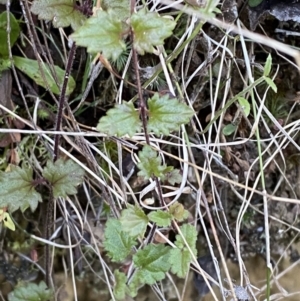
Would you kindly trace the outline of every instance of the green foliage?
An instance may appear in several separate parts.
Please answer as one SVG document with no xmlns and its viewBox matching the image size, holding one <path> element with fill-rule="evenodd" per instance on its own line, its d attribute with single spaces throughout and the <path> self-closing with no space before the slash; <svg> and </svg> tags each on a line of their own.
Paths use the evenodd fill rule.
<svg viewBox="0 0 300 301">
<path fill-rule="evenodd" d="M 101 132 L 106 133 L 111 136 L 115 135 L 122 136 L 126 134 L 133 136 L 136 132 L 140 130 L 142 125 L 141 121 L 140 121 L 138 112 L 134 109 L 133 103 L 127 102 L 118 105 L 114 108 L 108 110 L 107 115 L 101 118 L 98 124 L 97 129 Z"/>
<path fill-rule="evenodd" d="M 133 298 L 137 296 L 137 294 L 138 290 L 141 285 L 142 284 L 140 280 L 137 276 L 138 276 L 138 273 L 135 273 L 132 279 L 129 284 L 129 295 Z"/>
<path fill-rule="evenodd" d="M 135 206 L 128 204 L 128 208 L 123 210 L 120 219 L 122 230 L 128 233 L 131 237 L 143 236 L 146 230 L 147 225 L 149 220 L 143 210 L 136 206 Z"/>
<path fill-rule="evenodd" d="M 145 9 L 141 9 L 130 17 L 129 8 L 130 8 L 129 1 L 104 1 L 103 6 L 104 10 L 98 10 L 95 16 L 90 18 L 70 36 L 80 46 L 87 47 L 88 52 L 93 53 L 102 52 L 106 58 L 116 61 L 121 54 L 127 48 L 123 37 L 128 33 L 128 23 L 131 24 L 134 35 L 134 41 L 133 45 L 137 51 L 141 54 L 148 52 L 152 53 L 154 50 L 154 46 L 163 45 L 165 39 L 171 35 L 176 23 L 175 21 L 165 18 L 154 12 L 149 12 Z M 124 22 L 129 18 L 131 22 Z"/>
<path fill-rule="evenodd" d="M 108 252 L 108 256 L 115 262 L 120 262 L 124 260 L 130 253 L 132 249 L 132 247 L 136 245 L 136 241 L 134 237 L 130 236 L 127 232 L 122 231 L 122 226 L 120 220 L 110 218 L 107 222 L 105 228 L 104 237 L 105 239 L 103 243 L 105 250 Z"/>
<path fill-rule="evenodd" d="M 266 61 L 264 68 L 264 70 L 263 75 L 267 77 L 269 76 L 271 70 L 272 62 L 272 58 L 271 54 L 269 54 Z"/>
<path fill-rule="evenodd" d="M 171 225 L 172 217 L 172 216 L 169 212 L 160 210 L 159 210 L 149 213 L 148 216 L 149 220 L 156 223 L 159 227 L 166 227 Z"/>
<path fill-rule="evenodd" d="M 170 247 L 160 244 L 156 245 L 150 244 L 143 249 L 138 251 L 133 257 L 133 261 L 138 270 L 136 277 L 138 278 L 141 283 L 152 285 L 157 281 L 159 281 L 165 278 L 165 274 L 170 268 L 171 264 L 168 260 L 169 257 Z"/>
<path fill-rule="evenodd" d="M 0 44 L 0 57 L 4 58 L 8 58 L 9 56 L 9 51 L 7 37 L 8 37 L 7 32 L 7 12 L 5 11 L 0 14 L 0 39 L 1 43 Z M 13 14 L 9 13 L 10 25 L 10 46 L 12 47 L 16 41 L 20 33 L 20 30 L 19 25 Z"/>
<path fill-rule="evenodd" d="M 238 97 L 238 101 L 246 117 L 250 114 L 250 105 L 248 101 L 248 100 L 243 97 Z"/>
<path fill-rule="evenodd" d="M 189 122 L 189 120 L 193 115 L 193 110 L 185 104 L 181 103 L 175 98 L 169 99 L 169 95 L 165 95 L 161 97 L 156 93 L 153 97 L 148 100 L 149 111 L 148 130 L 153 132 L 158 135 L 163 134 L 168 135 L 170 131 L 178 130 L 180 125 Z"/>
<path fill-rule="evenodd" d="M 118 300 L 123 300 L 128 292 L 129 290 L 126 284 L 127 280 L 127 278 L 125 274 L 116 270 L 114 271 L 115 283 L 114 290 L 113 290 L 115 298 Z"/>
<path fill-rule="evenodd" d="M 181 235 L 176 235 L 176 239 L 175 244 L 178 247 L 173 249 L 170 252 L 169 262 L 171 263 L 171 271 L 179 277 L 185 277 L 190 265 L 192 258 L 191 254 L 186 245 Z M 197 233 L 194 227 L 188 224 L 184 224 L 184 225 L 180 227 L 182 234 L 194 255 L 197 256 L 196 243 L 197 237 Z"/>
<path fill-rule="evenodd" d="M 105 0 L 101 1 L 101 3 L 102 8 L 106 11 L 111 10 L 120 20 L 124 21 L 128 18 L 130 17 L 130 1 L 128 0 Z"/>
<path fill-rule="evenodd" d="M 270 70 L 271 72 L 272 62 L 272 56 L 269 54 L 266 61 L 264 68 L 264 71 L 263 75 L 265 82 L 266 80 L 267 85 L 271 87 L 272 90 L 276 93 L 277 93 L 277 87 L 273 80 L 270 77 L 269 79 Z"/>
<path fill-rule="evenodd" d="M 0 187 L 1 191 L 0 198 L 0 208 L 4 208 L 7 207 L 9 212 L 13 212 L 19 209 L 23 212 L 30 207 L 33 212 L 37 208 L 38 202 L 42 202 L 42 196 L 34 189 L 33 170 L 29 167 L 11 166 L 11 170 L 7 172 L 0 172 Z M 76 186 L 82 183 L 84 172 L 77 164 L 70 160 L 66 161 L 59 160 L 54 164 L 50 161 L 48 161 L 46 166 L 43 171 L 43 175 L 53 187 L 54 197 L 65 197 L 70 194 L 75 194 L 77 191 Z"/>
<path fill-rule="evenodd" d="M 86 18 L 80 11 L 75 8 L 75 2 L 72 0 L 35 0 L 32 5 L 31 8 L 32 13 L 38 15 L 38 18 L 44 20 L 48 21 L 52 21 L 53 26 L 57 28 L 60 27 L 66 27 L 71 26 L 74 31 L 81 26 Z"/>
<path fill-rule="evenodd" d="M 138 155 L 140 161 L 137 165 L 140 170 L 138 173 L 139 176 L 142 176 L 148 179 L 154 176 L 155 176 L 162 179 L 162 180 L 166 177 L 164 176 L 174 168 L 170 166 L 168 168 L 166 165 L 162 165 L 162 161 L 160 156 L 158 156 L 156 151 L 152 149 L 149 145 L 145 145 Z"/>
<path fill-rule="evenodd" d="M 175 185 L 177 183 L 181 183 L 182 179 L 182 175 L 181 175 L 179 170 L 178 169 L 175 169 L 171 170 L 168 174 L 167 172 L 166 179 L 171 185 Z"/>
<path fill-rule="evenodd" d="M 70 37 L 75 41 L 77 45 L 87 47 L 87 52 L 93 53 L 102 52 L 104 56 L 108 59 L 112 58 L 113 61 L 116 61 L 119 56 L 126 49 L 126 45 L 122 38 L 122 32 L 123 30 L 121 21 L 117 18 L 115 13 L 110 10 L 106 11 L 108 12 L 99 10 L 96 16 L 90 18 L 77 30 Z"/>
<path fill-rule="evenodd" d="M 187 248 L 185 242 L 184 244 L 183 236 L 184 238 L 195 256 L 196 256 L 197 252 L 196 248 L 197 232 L 194 226 L 193 226 L 189 224 L 185 224 L 180 227 L 180 228 L 182 235 L 176 235 L 176 239 L 175 244 L 178 248 L 182 249 Z"/>
<path fill-rule="evenodd" d="M 169 211 L 175 219 L 180 222 L 187 218 L 189 213 L 187 210 L 185 210 L 183 205 L 177 202 L 176 202 L 170 206 Z"/>
<path fill-rule="evenodd" d="M 47 288 L 46 284 L 42 281 L 38 285 L 34 283 L 21 283 L 15 287 L 15 288 L 10 294 L 9 292 L 8 299 L 10 301 L 48 301 L 53 300 L 54 296 L 52 291 Z"/>
<path fill-rule="evenodd" d="M 35 190 L 32 183 L 33 181 L 33 170 L 29 167 L 25 167 L 11 166 L 11 171 L 7 172 L 0 172 L 0 208 L 8 207 L 8 212 L 13 212 L 20 208 L 23 213 L 29 206 L 33 212 L 37 208 L 38 202 L 42 201 L 41 195 Z"/>
<path fill-rule="evenodd" d="M 277 87 L 273 80 L 271 78 L 265 77 L 265 80 L 267 84 L 268 84 L 275 93 L 277 93 Z"/>
<path fill-rule="evenodd" d="M 52 185 L 54 197 L 65 197 L 68 195 L 72 195 L 77 193 L 76 185 L 77 186 L 83 183 L 84 171 L 78 164 L 71 160 L 64 161 L 61 158 L 54 163 L 49 160 L 47 164 L 42 173 L 43 177 Z"/>
<path fill-rule="evenodd" d="M 48 119 L 50 115 L 48 111 L 47 111 L 42 108 L 40 109 L 38 109 L 37 113 L 39 118 L 43 120 Z"/>
<path fill-rule="evenodd" d="M 230 123 L 230 124 L 225 125 L 222 130 L 222 133 L 226 136 L 228 136 L 232 134 L 236 130 L 237 126 L 233 124 Z"/>
<path fill-rule="evenodd" d="M 189 251 L 186 249 L 180 249 L 177 248 L 170 250 L 170 256 L 168 260 L 172 264 L 171 267 L 171 272 L 177 275 L 178 277 L 183 278 L 185 277 L 189 269 L 189 268 L 191 261 L 191 257 Z"/>
<path fill-rule="evenodd" d="M 3 221 L 4 225 L 4 226 L 13 231 L 15 231 L 15 225 L 12 220 L 9 214 L 5 210 L 1 209 L 0 210 L 0 222 Z"/>
<path fill-rule="evenodd" d="M 56 83 L 51 73 L 50 67 L 46 63 L 41 64 L 43 71 L 44 79 L 40 70 L 39 65 L 37 61 L 22 57 L 14 56 L 13 58 L 15 67 L 22 71 L 39 85 L 45 88 L 45 89 L 49 88 L 54 94 L 60 94 L 60 87 L 64 80 L 65 76 L 65 71 L 58 67 L 59 66 L 54 66 L 53 68 L 56 74 L 58 81 L 58 86 Z M 75 87 L 75 81 L 71 75 L 69 79 L 66 92 L 66 95 L 70 95 L 73 91 Z M 44 80 L 45 77 L 45 82 Z"/>
<path fill-rule="evenodd" d="M 9 69 L 11 66 L 11 62 L 9 58 L 4 59 L 0 58 L 0 78 L 1 76 L 2 71 Z"/>
<path fill-rule="evenodd" d="M 181 124 L 187 123 L 193 114 L 193 110 L 186 105 L 180 102 L 176 99 L 169 99 L 169 96 L 167 95 L 161 97 L 156 93 L 153 97 L 148 100 L 149 109 L 148 112 L 149 119 L 147 125 L 148 129 L 158 135 L 163 134 L 169 134 L 170 131 L 177 130 Z M 141 131 L 142 125 L 138 111 L 136 110 L 131 102 L 125 102 L 122 104 L 117 105 L 113 108 L 107 111 L 107 115 L 101 118 L 98 124 L 97 129 L 102 132 L 106 133 L 111 136 L 115 135 L 119 136 L 123 136 L 126 134 L 132 136 L 137 132 Z"/>
<path fill-rule="evenodd" d="M 259 4 L 263 2 L 263 0 L 248 0 L 248 5 L 251 7 L 255 7 L 259 5 Z"/>
<path fill-rule="evenodd" d="M 155 50 L 153 46 L 163 45 L 165 39 L 171 35 L 176 23 L 175 21 L 165 18 L 161 17 L 158 13 L 154 12 L 150 12 L 146 9 L 142 9 L 132 15 L 130 20 L 131 24 L 134 34 L 134 41 L 133 45 L 139 54 L 144 55 L 146 52 L 151 53 Z"/>
</svg>

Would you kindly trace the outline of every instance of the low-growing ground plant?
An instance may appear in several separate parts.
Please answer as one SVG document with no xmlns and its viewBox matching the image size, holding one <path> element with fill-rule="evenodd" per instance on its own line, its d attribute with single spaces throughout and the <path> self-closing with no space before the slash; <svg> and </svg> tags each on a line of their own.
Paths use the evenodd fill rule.
<svg viewBox="0 0 300 301">
<path fill-rule="evenodd" d="M 9 301 L 26 300 L 68 300 L 114 300 L 197 300 L 210 293 L 212 300 L 258 300 L 262 295 L 267 300 L 290 296 L 285 288 L 275 289 L 272 284 L 280 285 L 275 270 L 283 258 L 295 253 L 298 234 L 299 165 L 290 163 L 300 149 L 298 141 L 297 95 L 300 60 L 296 36 L 293 41 L 279 42 L 275 32 L 267 29 L 268 39 L 255 31 L 259 18 L 273 12 L 264 1 L 156 1 L 28 0 L 1 1 L 0 22 L 0 88 L 4 96 L 0 96 L 0 151 L 0 207 L 1 241 L 0 272 L 11 286 L 2 293 Z M 252 277 L 244 262 L 256 256 L 264 258 L 266 265 L 263 283 Z M 239 277 L 229 269 L 230 262 L 235 262 L 239 272 Z M 252 31 L 247 30 L 248 17 Z M 287 69 L 290 75 L 284 79 Z"/>
</svg>

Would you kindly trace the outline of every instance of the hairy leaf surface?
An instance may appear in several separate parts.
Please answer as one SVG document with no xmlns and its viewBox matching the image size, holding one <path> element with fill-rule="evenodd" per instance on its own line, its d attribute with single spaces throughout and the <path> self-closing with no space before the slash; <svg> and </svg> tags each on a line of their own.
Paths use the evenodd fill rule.
<svg viewBox="0 0 300 301">
<path fill-rule="evenodd" d="M 102 8 L 106 11 L 109 10 L 111 10 L 120 20 L 125 21 L 126 21 L 126 19 L 130 17 L 130 1 L 128 0 L 102 0 L 101 3 Z"/>
<path fill-rule="evenodd" d="M 7 207 L 9 212 L 13 212 L 19 209 L 24 212 L 29 206 L 33 212 L 37 208 L 38 202 L 42 201 L 41 195 L 35 190 L 33 183 L 33 172 L 31 168 L 27 167 L 22 168 L 17 166 L 11 166 L 11 171 L 7 172 L 0 172 L 0 208 Z"/>
<path fill-rule="evenodd" d="M 185 277 L 189 269 L 191 261 L 191 256 L 190 252 L 186 249 L 180 249 L 177 248 L 170 250 L 170 254 L 169 261 L 171 264 L 171 272 L 177 275 L 178 277 L 183 278 Z"/>
<path fill-rule="evenodd" d="M 168 135 L 171 131 L 175 131 L 179 130 L 180 125 L 188 123 L 193 114 L 193 110 L 185 104 L 181 103 L 175 98 L 169 99 L 169 95 L 160 96 L 156 93 L 153 97 L 148 100 L 149 112 L 148 130 L 153 132 L 158 135 L 165 134 L 163 135 Z"/>
<path fill-rule="evenodd" d="M 170 247 L 160 244 L 156 245 L 152 244 L 148 244 L 145 248 L 140 250 L 133 256 L 133 260 L 135 265 L 138 269 L 137 276 L 141 282 L 146 284 L 153 285 L 157 281 L 159 281 L 165 278 L 165 273 L 169 270 L 171 265 L 168 259 L 169 255 Z"/>
<path fill-rule="evenodd" d="M 59 27 L 66 27 L 71 26 L 74 31 L 82 25 L 86 18 L 83 13 L 76 9 L 76 2 L 72 0 L 35 0 L 32 5 L 31 8 L 32 13 L 37 14 L 39 19 L 48 21 L 52 21 L 54 27 L 58 28 Z"/>
<path fill-rule="evenodd" d="M 131 236 L 134 237 L 139 236 L 143 236 L 146 230 L 147 225 L 149 220 L 143 210 L 136 206 L 135 206 L 128 204 L 128 208 L 122 211 L 121 218 L 120 216 L 120 221 L 122 226 L 122 230 L 126 232 Z"/>
<path fill-rule="evenodd" d="M 105 249 L 108 253 L 108 256 L 115 262 L 120 262 L 126 258 L 130 254 L 132 247 L 136 245 L 136 239 L 131 236 L 127 233 L 122 230 L 122 226 L 120 221 L 116 219 L 110 218 L 106 223 L 104 235 L 105 239 L 103 243 Z"/>
<path fill-rule="evenodd" d="M 173 249 L 170 252 L 169 262 L 171 263 L 171 271 L 179 277 L 185 277 L 187 272 L 188 272 L 190 263 L 192 259 L 191 253 L 184 242 L 182 236 L 178 234 L 176 237 L 175 245 L 178 247 Z M 197 233 L 193 225 L 185 224 L 180 227 L 182 234 L 194 255 L 197 256 L 196 243 L 197 237 Z"/>
<path fill-rule="evenodd" d="M 182 234 L 189 246 L 195 256 L 197 255 L 196 244 L 197 236 L 197 232 L 194 226 L 193 226 L 189 224 L 185 224 L 180 227 Z M 187 248 L 181 235 L 177 234 L 176 237 L 175 245 L 180 249 Z"/>
<path fill-rule="evenodd" d="M 46 166 L 43 171 L 43 177 L 49 181 L 52 185 L 53 189 L 53 193 L 55 198 L 60 197 L 65 197 L 68 195 L 72 195 L 77 193 L 77 186 L 83 183 L 84 171 L 78 164 L 71 160 L 66 161 L 59 159 L 54 163 L 49 160 Z"/>
<path fill-rule="evenodd" d="M 127 294 L 129 293 L 129 289 L 127 286 L 126 281 L 127 283 L 127 278 L 125 274 L 124 273 L 117 270 L 114 271 L 115 283 L 114 290 L 113 290 L 115 298 L 118 300 L 123 300 L 126 296 L 126 292 Z"/>
<path fill-rule="evenodd" d="M 170 206 L 169 211 L 176 220 L 181 222 L 182 221 L 188 217 L 188 211 L 184 209 L 184 206 L 178 202 L 176 202 Z"/>
<path fill-rule="evenodd" d="M 135 109 L 132 103 L 129 102 L 118 105 L 112 109 L 108 110 L 107 115 L 101 118 L 97 126 L 97 130 L 98 130 L 107 134 L 110 136 L 116 135 L 119 136 L 123 136 L 127 134 L 130 136 L 132 136 L 141 129 L 142 125 L 141 121 L 140 121 L 138 112 Z"/>
<path fill-rule="evenodd" d="M 161 178 L 162 180 L 164 179 L 166 174 L 172 170 L 173 169 L 172 165 L 167 167 L 164 163 L 163 166 L 161 161 L 162 161 L 160 156 L 158 156 L 156 151 L 152 149 L 149 145 L 145 145 L 138 155 L 140 161 L 137 165 L 140 170 L 138 173 L 139 176 L 142 176 L 148 179 L 154 176 Z"/>
<path fill-rule="evenodd" d="M 34 283 L 30 282 L 26 283 L 21 283 L 20 285 L 16 286 L 14 290 L 10 293 L 9 292 L 8 299 L 10 301 L 44 301 L 53 300 L 53 295 L 52 291 L 47 288 L 46 284 L 42 281 L 38 285 Z"/>
<path fill-rule="evenodd" d="M 172 220 L 172 216 L 169 212 L 160 210 L 156 210 L 158 211 L 152 211 L 152 212 L 148 214 L 149 219 L 153 222 L 154 222 L 160 227 L 165 227 L 170 226 Z"/>
<path fill-rule="evenodd" d="M 173 170 L 169 172 L 166 176 L 166 180 L 172 185 L 175 185 L 175 183 L 181 183 L 182 179 L 182 175 L 181 175 L 179 170 L 177 169 L 173 169 Z"/>
<path fill-rule="evenodd" d="M 154 50 L 154 46 L 163 45 L 165 39 L 172 35 L 172 31 L 177 23 L 172 20 L 161 17 L 158 13 L 154 12 L 150 12 L 145 9 L 142 9 L 132 15 L 130 20 L 131 24 L 134 34 L 134 47 L 142 56 L 146 52 L 152 53 Z"/>
<path fill-rule="evenodd" d="M 116 61 L 120 54 L 126 49 L 126 45 L 122 37 L 122 23 L 111 10 L 106 11 L 98 10 L 96 16 L 90 18 L 77 30 L 71 35 L 71 39 L 75 40 L 76 44 L 80 46 L 87 47 L 87 51 L 90 53 L 95 53 L 102 52 L 105 57 L 114 61 Z"/>
</svg>

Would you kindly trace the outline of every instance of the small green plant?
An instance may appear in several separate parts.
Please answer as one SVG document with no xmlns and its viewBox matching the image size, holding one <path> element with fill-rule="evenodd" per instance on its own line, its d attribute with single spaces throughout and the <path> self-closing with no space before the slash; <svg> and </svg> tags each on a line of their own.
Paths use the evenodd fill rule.
<svg viewBox="0 0 300 301">
<path fill-rule="evenodd" d="M 183 209 L 177 210 L 183 205 L 176 203 L 171 206 L 170 211 L 163 211 L 161 210 L 153 211 L 147 215 L 138 206 L 128 205 L 127 209 L 123 210 L 120 219 L 109 219 L 106 224 L 105 233 L 104 247 L 112 261 L 117 262 L 123 262 L 125 259 L 132 258 L 136 271 L 134 278 L 128 286 L 127 281 L 127 276 L 123 273 L 118 272 L 116 276 L 114 293 L 116 298 L 127 294 L 133 297 L 136 296 L 137 291 L 140 286 L 145 284 L 152 285 L 157 281 L 164 279 L 168 270 L 180 277 L 185 277 L 192 259 L 191 249 L 195 257 L 197 255 L 196 246 L 197 233 L 194 227 L 188 224 L 184 224 L 180 229 L 181 234 L 176 235 L 175 248 L 171 248 L 162 244 L 149 244 L 135 252 L 133 247 L 138 244 L 138 238 L 143 238 L 149 221 L 155 223 L 160 227 L 169 227 L 172 221 L 181 221 L 187 218 L 188 212 Z M 121 293 L 120 290 L 120 285 L 122 288 Z M 179 211 L 183 212 L 178 215 Z"/>
<path fill-rule="evenodd" d="M 36 60 L 32 60 L 24 57 L 14 56 L 13 57 L 14 66 L 23 72 L 32 79 L 39 85 L 47 89 L 50 89 L 53 93 L 58 94 L 60 93 L 60 86 L 62 83 L 65 75 L 63 70 L 57 66 L 53 66 L 56 74 L 57 82 L 56 80 L 51 72 L 49 65 L 42 63 L 41 66 L 42 70 L 41 71 L 40 66 Z M 0 46 L 0 76 L 2 71 L 7 69 L 11 66 L 11 62 L 9 58 L 9 46 L 12 48 L 17 40 L 19 36 L 20 32 L 20 28 L 18 22 L 15 18 L 13 14 L 9 13 L 9 25 L 8 27 L 7 12 L 0 13 L 0 39 L 2 42 Z M 67 88 L 67 95 L 71 94 L 75 87 L 75 81 L 71 76 Z M 10 28 L 10 46 L 7 37 L 7 28 Z"/>
<path fill-rule="evenodd" d="M 16 57 L 15 66 L 25 73 L 41 86 L 48 88 L 54 93 L 60 95 L 58 118 L 62 118 L 66 95 L 70 95 L 76 86 L 73 79 L 69 77 L 76 46 L 85 47 L 87 52 L 100 59 L 101 63 L 111 72 L 109 60 L 118 65 L 122 65 L 123 58 L 131 47 L 133 66 L 136 72 L 136 88 L 139 99 L 138 103 L 123 101 L 106 112 L 105 116 L 101 117 L 97 126 L 98 131 L 109 136 L 125 137 L 143 134 L 146 141 L 140 147 L 137 157 L 138 177 L 156 184 L 160 208 L 147 211 L 136 202 L 133 206 L 129 200 L 120 211 L 120 218 L 108 217 L 105 226 L 103 245 L 107 255 L 113 263 L 123 264 L 126 259 L 131 261 L 133 266 L 132 275 L 114 270 L 114 297 L 119 301 L 127 295 L 134 297 L 141 286 L 152 285 L 165 278 L 167 273 L 170 272 L 180 277 L 185 277 L 193 260 L 197 254 L 196 245 L 197 233 L 194 227 L 187 222 L 188 212 L 177 200 L 167 205 L 163 195 L 163 188 L 161 183 L 174 185 L 182 182 L 181 171 L 164 163 L 161 151 L 150 143 L 150 137 L 161 137 L 179 131 L 182 125 L 188 124 L 194 113 L 192 108 L 175 97 L 156 93 L 149 97 L 143 96 L 139 72 L 138 55 L 150 54 L 161 55 L 160 48 L 171 35 L 177 23 L 171 16 L 163 16 L 144 7 L 134 10 L 128 1 L 103 1 L 102 7 L 95 7 L 92 13 L 72 0 L 34 0 L 30 9 L 40 19 L 52 22 L 55 28 L 70 26 L 74 31 L 70 36 L 72 43 L 67 64 L 70 68 L 62 72 L 53 67 L 58 76 L 59 88 L 52 81 L 52 75 L 48 66 L 44 64 L 38 74 L 34 61 L 27 61 L 31 65 L 24 67 L 26 63 L 23 58 Z M 33 179 L 33 170 L 28 167 L 17 167 L 3 177 L 3 186 L 7 189 L 6 195 L 14 198 L 14 202 L 5 201 L 5 194 L 0 200 L 0 206 L 7 206 L 9 213 L 19 209 L 23 211 L 30 207 L 34 211 L 43 196 L 34 188 L 39 184 L 49 185 L 54 198 L 61 197 L 76 193 L 76 186 L 82 182 L 84 173 L 73 161 L 63 161 L 59 159 L 55 163 L 48 161 L 42 172 L 42 178 Z M 174 243 L 152 243 L 155 231 L 160 228 L 167 228 L 177 234 Z M 212 1 L 206 12 L 212 16 L 218 1 Z M 57 157 L 58 138 L 56 138 L 54 153 Z M 60 119 L 56 126 L 57 131 L 61 130 Z M 16 182 L 21 189 L 13 194 L 16 189 Z M 47 86 L 43 81 L 36 78 L 46 78 Z M 21 194 L 27 196 L 21 199 Z M 150 238 L 145 240 L 146 234 Z"/>
<path fill-rule="evenodd" d="M 38 203 L 42 201 L 42 195 L 36 191 L 35 187 L 40 184 L 44 185 L 49 184 L 53 191 L 54 198 L 61 197 L 66 197 L 67 195 L 76 194 L 77 190 L 76 187 L 82 183 L 84 174 L 84 170 L 80 168 L 72 160 L 64 161 L 60 159 L 53 163 L 49 160 L 43 170 L 42 174 L 43 178 L 37 179 L 33 179 L 33 170 L 31 167 L 21 166 L 23 167 L 15 166 L 11 166 L 11 170 L 7 172 L 1 172 L 0 177 L 0 188 L 2 192 L 0 196 L 0 208 L 6 208 L 11 213 L 19 209 L 23 212 L 29 208 L 33 211 L 37 208 Z"/>
<path fill-rule="evenodd" d="M 53 300 L 54 295 L 52 291 L 47 288 L 46 284 L 42 281 L 38 285 L 34 283 L 20 283 L 16 286 L 15 290 L 8 295 L 8 300 L 11 301 L 44 301 Z"/>
<path fill-rule="evenodd" d="M 168 134 L 172 131 L 176 130 L 180 125 L 188 122 L 194 112 L 186 105 L 180 102 L 175 98 L 169 98 L 168 94 L 161 97 L 156 93 L 153 97 L 148 100 L 148 105 L 149 107 L 147 111 L 148 119 L 147 127 L 149 131 L 151 131 L 158 135 L 163 134 Z M 99 122 L 97 129 L 110 135 L 124 136 L 126 134 L 132 136 L 136 133 L 141 131 L 142 127 L 142 122 L 139 117 L 139 112 L 134 107 L 133 103 L 129 102 L 128 103 L 124 102 L 123 104 L 114 106 L 116 107 L 107 111 L 107 116 L 102 117 Z"/>
</svg>

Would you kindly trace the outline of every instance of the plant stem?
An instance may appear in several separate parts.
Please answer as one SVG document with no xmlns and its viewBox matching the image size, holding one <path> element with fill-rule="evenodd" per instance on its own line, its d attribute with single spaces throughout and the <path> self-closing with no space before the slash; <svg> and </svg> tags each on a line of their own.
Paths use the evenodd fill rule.
<svg viewBox="0 0 300 301">
<path fill-rule="evenodd" d="M 75 55 L 76 51 L 76 46 L 75 42 L 73 42 L 69 54 L 66 67 L 65 75 L 59 98 L 58 110 L 57 115 L 55 130 L 56 131 L 60 131 L 62 120 L 63 111 L 65 102 L 67 85 L 69 80 L 70 73 L 72 68 Z M 54 141 L 54 153 L 53 157 L 54 163 L 58 158 L 58 152 L 60 135 L 56 135 Z"/>
</svg>

